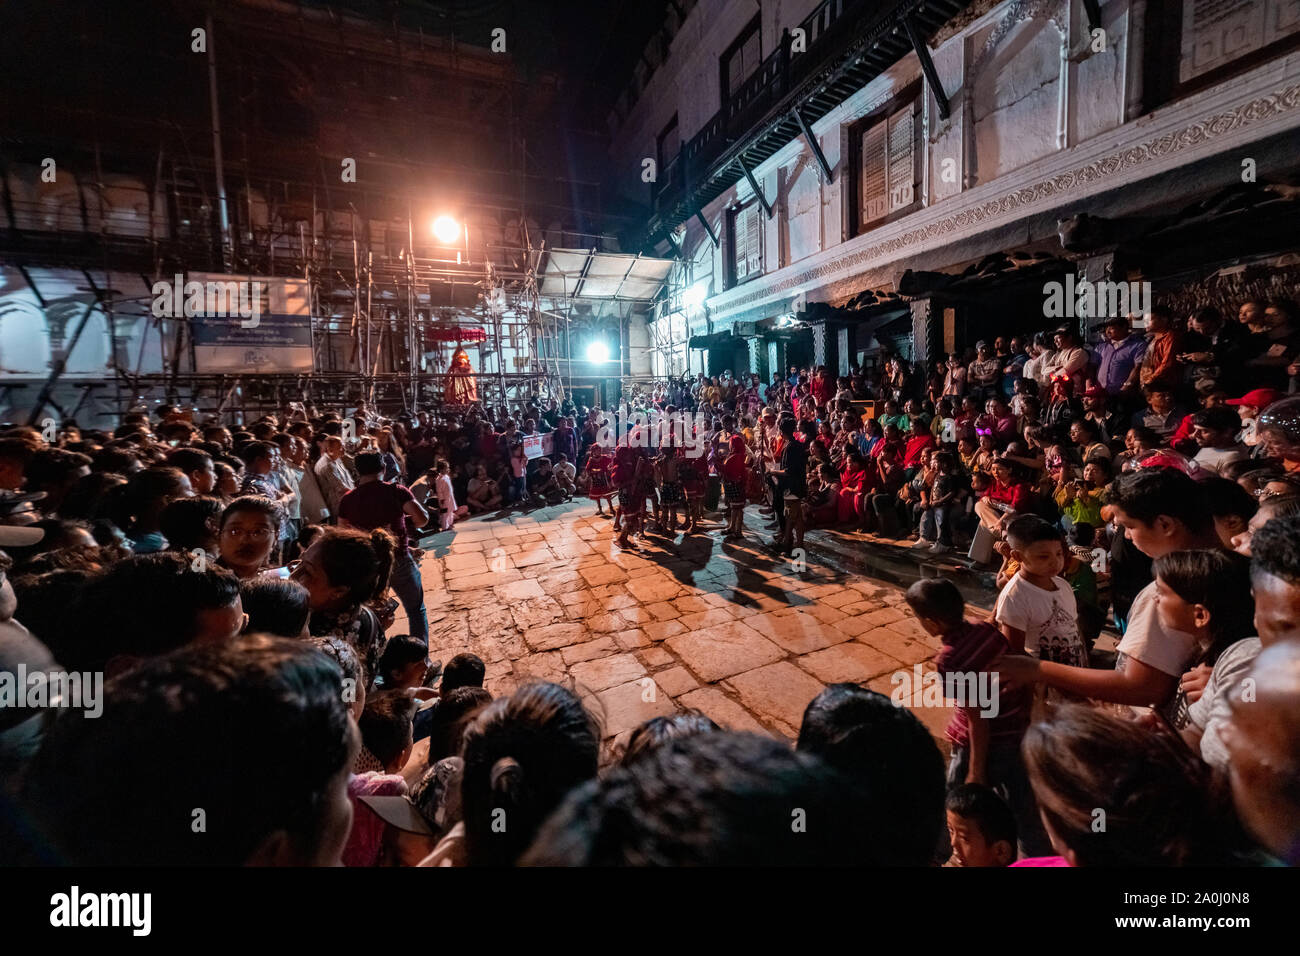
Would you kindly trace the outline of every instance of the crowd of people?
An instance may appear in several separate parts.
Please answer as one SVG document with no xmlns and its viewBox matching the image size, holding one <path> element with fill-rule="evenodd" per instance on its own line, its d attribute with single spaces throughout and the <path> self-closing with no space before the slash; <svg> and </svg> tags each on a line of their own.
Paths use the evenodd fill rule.
<svg viewBox="0 0 1300 956">
<path fill-rule="evenodd" d="M 1107 319 L 1094 349 L 1073 330 L 996 340 L 918 371 L 897 355 L 842 376 L 797 366 L 768 384 L 753 375 L 685 378 L 629 389 L 616 411 L 533 397 L 512 410 L 483 404 L 384 418 L 364 403 L 348 414 L 295 405 L 239 428 L 168 407 L 129 413 L 115 430 L 6 428 L 0 439 L 0 846 L 11 861 L 91 864 L 602 865 L 752 864 L 1167 865 L 1300 861 L 1300 403 L 1294 391 L 1300 340 L 1289 303 L 1246 303 L 1236 318 L 1201 309 L 1185 321 L 1154 308 L 1138 332 L 1129 318 Z M 935 667 L 954 709 L 948 762 L 922 722 L 888 697 L 853 684 L 833 684 L 808 703 L 795 744 L 726 730 L 696 711 L 651 719 L 611 748 L 580 688 L 539 681 L 494 698 L 480 657 L 430 658 L 419 541 L 468 516 L 569 502 L 581 494 L 610 515 L 619 547 L 704 533 L 720 513 L 725 537 L 745 539 L 747 508 L 768 516 L 774 552 L 788 555 L 814 526 L 860 533 L 867 548 L 912 538 L 920 557 L 985 570 L 997 591 L 990 616 L 971 609 L 949 576 L 923 575 L 905 594 L 914 621 L 942 644 Z M 1119 638 L 1113 663 L 1093 644 L 1108 626 Z M 400 604 L 407 633 L 389 633 Z"/>
</svg>

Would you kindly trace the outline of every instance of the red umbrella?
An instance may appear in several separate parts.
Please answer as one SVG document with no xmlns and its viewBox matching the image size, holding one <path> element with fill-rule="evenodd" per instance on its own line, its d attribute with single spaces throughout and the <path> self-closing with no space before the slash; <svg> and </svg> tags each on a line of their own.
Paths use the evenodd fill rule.
<svg viewBox="0 0 1300 956">
<path fill-rule="evenodd" d="M 427 342 L 471 343 L 485 341 L 487 337 L 486 331 L 480 327 L 431 326 L 425 330 L 424 337 Z"/>
</svg>

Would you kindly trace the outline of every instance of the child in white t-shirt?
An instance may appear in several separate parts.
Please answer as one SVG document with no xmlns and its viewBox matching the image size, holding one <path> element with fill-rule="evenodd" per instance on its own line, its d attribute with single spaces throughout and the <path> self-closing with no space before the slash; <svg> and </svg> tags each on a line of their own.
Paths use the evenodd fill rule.
<svg viewBox="0 0 1300 956">
<path fill-rule="evenodd" d="M 566 453 L 558 453 L 557 461 L 553 468 L 553 473 L 560 488 L 568 499 L 572 499 L 576 489 L 576 470 L 574 464 L 569 461 Z"/>
<path fill-rule="evenodd" d="M 449 463 L 445 460 L 439 459 L 436 464 L 435 492 L 437 497 L 439 512 L 439 526 L 442 531 L 450 530 L 455 520 L 457 509 L 452 482 L 449 473 Z"/>
<path fill-rule="evenodd" d="M 1064 546 L 1060 532 L 1046 521 L 1034 515 L 1023 515 L 1010 523 L 1004 532 L 1012 559 L 1020 566 L 1000 594 L 994 608 L 994 620 L 1014 650 L 1025 651 L 1041 660 L 1077 666 L 1088 666 L 1088 650 L 1078 628 L 1076 601 L 1071 586 L 1061 575 L 1065 563 Z"/>
</svg>

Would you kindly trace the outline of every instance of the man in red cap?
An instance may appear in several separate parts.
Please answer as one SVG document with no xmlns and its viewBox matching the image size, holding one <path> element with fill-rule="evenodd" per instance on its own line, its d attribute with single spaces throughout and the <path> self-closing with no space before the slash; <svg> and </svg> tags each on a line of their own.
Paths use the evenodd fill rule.
<svg viewBox="0 0 1300 956">
<path fill-rule="evenodd" d="M 1265 408 L 1282 398 L 1283 394 L 1272 388 L 1257 388 L 1248 392 L 1240 398 L 1227 400 L 1226 404 L 1236 407 L 1242 422 L 1242 430 L 1238 439 L 1251 448 L 1257 444 L 1256 421 Z"/>
<path fill-rule="evenodd" d="M 1122 438 L 1127 428 L 1126 418 L 1120 409 L 1112 407 L 1111 397 L 1104 387 L 1094 385 L 1084 392 L 1082 402 L 1085 413 L 1084 417 L 1096 423 L 1101 431 L 1101 441 L 1108 443 Z"/>
</svg>

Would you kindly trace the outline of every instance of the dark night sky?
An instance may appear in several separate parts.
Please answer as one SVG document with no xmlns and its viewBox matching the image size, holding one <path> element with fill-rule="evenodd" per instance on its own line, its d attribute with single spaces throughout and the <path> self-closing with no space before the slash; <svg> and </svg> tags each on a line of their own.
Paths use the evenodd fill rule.
<svg viewBox="0 0 1300 956">
<path fill-rule="evenodd" d="M 473 43 L 499 25 L 507 29 L 511 55 L 525 68 L 556 70 L 566 78 L 571 111 L 588 112 L 600 126 L 612 103 L 626 83 L 650 35 L 662 26 L 668 0 L 420 0 L 304 0 L 304 5 L 352 11 L 382 21 L 397 20 L 401 25 L 446 35 L 452 33 L 465 42 Z"/>
<path fill-rule="evenodd" d="M 530 203 L 550 199 L 544 218 L 566 198 L 576 208 L 592 209 L 596 186 L 605 179 L 607 117 L 653 32 L 663 27 L 665 0 L 303 0 L 224 0 L 225 22 L 237 23 L 216 46 L 228 171 L 244 164 L 258 175 L 304 185 L 321 175 L 317 155 L 363 155 L 389 164 L 366 163 L 361 183 L 382 189 L 403 187 L 406 179 L 445 175 L 483 194 L 527 192 Z M 136 175 L 151 174 L 160 151 L 187 168 L 206 169 L 210 152 L 207 71 L 190 49 L 190 26 L 202 23 L 203 0 L 0 0 L 0 160 L 29 163 L 56 152 L 70 168 L 94 169 L 101 145 L 104 168 Z M 358 56 L 355 69 L 339 68 L 328 48 L 317 55 L 298 36 L 293 10 L 296 6 L 371 20 L 382 35 L 387 24 L 487 49 L 495 26 L 507 29 L 507 50 L 523 83 L 505 87 L 488 79 L 450 85 L 445 94 L 429 97 L 428 86 L 413 81 L 406 99 L 387 95 L 385 64 Z M 552 82 L 528 83 L 538 73 L 560 78 L 557 98 Z M 340 21 L 340 39 L 346 40 L 348 25 Z"/>
</svg>

